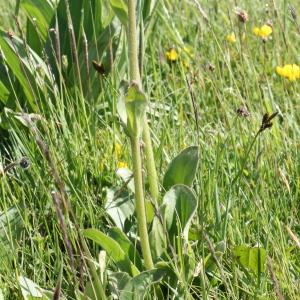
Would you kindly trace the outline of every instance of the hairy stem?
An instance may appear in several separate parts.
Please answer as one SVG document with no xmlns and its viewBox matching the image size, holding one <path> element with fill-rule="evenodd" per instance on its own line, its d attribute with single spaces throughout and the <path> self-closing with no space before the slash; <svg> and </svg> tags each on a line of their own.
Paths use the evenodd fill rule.
<svg viewBox="0 0 300 300">
<path fill-rule="evenodd" d="M 142 172 L 141 153 L 140 149 L 139 136 L 135 135 L 131 137 L 131 143 L 133 163 L 133 169 L 135 188 L 135 202 L 138 226 L 139 235 L 141 244 L 142 252 L 145 263 L 147 269 L 153 269 L 153 263 L 150 249 L 146 218 L 145 204 L 143 186 Z M 129 59 L 130 69 L 129 67 L 130 75 L 130 80 L 136 82 L 141 88 L 141 82 L 139 69 L 138 56 L 137 38 L 136 21 L 136 0 L 128 0 L 128 45 Z M 148 144 L 146 147 L 150 145 L 148 140 Z"/>
<path fill-rule="evenodd" d="M 141 88 L 141 79 L 140 74 L 143 64 L 142 60 L 139 65 L 138 56 L 137 38 L 136 23 L 136 16 L 135 12 L 136 2 L 135 0 L 129 0 L 128 3 L 129 18 L 128 25 L 129 54 L 130 68 L 130 79 L 136 81 Z M 145 144 L 146 166 L 149 183 L 151 197 L 156 203 L 158 198 L 159 193 L 158 184 L 157 174 L 153 152 L 153 149 L 151 139 L 150 130 L 148 125 L 147 118 L 145 118 L 145 122 L 143 130 L 143 140 Z M 143 38 L 143 34 L 141 39 L 140 38 L 140 43 L 143 44 L 142 38 Z M 143 58 L 140 52 L 140 59 Z"/>
<path fill-rule="evenodd" d="M 147 228 L 146 215 L 143 186 L 142 177 L 142 168 L 141 159 L 140 146 L 139 139 L 135 137 L 131 137 L 131 142 L 133 161 L 133 169 L 135 189 L 135 202 L 136 210 L 138 225 L 139 234 L 143 256 L 145 261 L 145 265 L 147 269 L 153 269 L 153 263 L 150 249 L 148 232 Z"/>
</svg>

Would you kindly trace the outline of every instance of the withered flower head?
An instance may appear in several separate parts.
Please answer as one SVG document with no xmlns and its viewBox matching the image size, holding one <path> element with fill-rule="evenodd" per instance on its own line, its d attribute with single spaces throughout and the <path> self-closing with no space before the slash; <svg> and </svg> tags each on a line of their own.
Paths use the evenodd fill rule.
<svg viewBox="0 0 300 300">
<path fill-rule="evenodd" d="M 30 165 L 30 162 L 28 158 L 26 157 L 22 157 L 19 162 L 20 167 L 24 169 L 28 169 Z"/>
<path fill-rule="evenodd" d="M 237 111 L 238 116 L 243 117 L 248 117 L 250 116 L 250 112 L 248 110 L 246 106 L 241 106 L 237 109 L 236 113 Z"/>
<path fill-rule="evenodd" d="M 105 75 L 106 73 L 106 71 L 103 65 L 103 64 L 100 63 L 95 60 L 93 60 L 92 63 L 93 66 L 96 71 L 101 75 Z"/>
<path fill-rule="evenodd" d="M 239 8 L 236 9 L 236 14 L 238 18 L 239 21 L 243 23 L 246 23 L 248 20 L 248 16 L 247 12 Z"/>
<path fill-rule="evenodd" d="M 276 112 L 270 115 L 268 114 L 270 113 L 265 113 L 263 116 L 261 126 L 259 130 L 259 132 L 261 132 L 268 128 L 271 128 L 273 124 L 271 121 L 278 113 L 279 112 Z"/>
<path fill-rule="evenodd" d="M 215 70 L 215 66 L 213 64 L 209 63 L 207 65 L 207 69 L 212 72 Z"/>
</svg>

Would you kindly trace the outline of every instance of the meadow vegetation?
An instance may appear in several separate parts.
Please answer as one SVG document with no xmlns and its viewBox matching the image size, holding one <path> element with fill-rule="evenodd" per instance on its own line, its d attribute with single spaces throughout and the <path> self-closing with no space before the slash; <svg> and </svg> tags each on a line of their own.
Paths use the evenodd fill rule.
<svg viewBox="0 0 300 300">
<path fill-rule="evenodd" d="M 300 299 L 300 113 L 300 3 L 295 0 L 246 1 L 148 0 L 32 0 L 10 1 L 0 0 L 1 15 L 0 22 L 0 299 L 124 299 Z"/>
</svg>

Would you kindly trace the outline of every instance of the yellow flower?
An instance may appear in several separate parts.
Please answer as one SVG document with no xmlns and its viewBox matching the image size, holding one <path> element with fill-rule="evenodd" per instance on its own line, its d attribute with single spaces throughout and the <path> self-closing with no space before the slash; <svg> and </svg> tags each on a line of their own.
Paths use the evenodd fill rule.
<svg viewBox="0 0 300 300">
<path fill-rule="evenodd" d="M 122 161 L 118 161 L 117 166 L 118 169 L 123 168 L 127 168 L 128 167 L 127 163 Z"/>
<path fill-rule="evenodd" d="M 266 39 L 273 31 L 271 26 L 267 25 L 263 25 L 263 26 L 259 28 L 260 27 L 254 27 L 253 29 L 253 33 L 257 36 L 262 37 L 260 38 Z"/>
<path fill-rule="evenodd" d="M 178 58 L 178 54 L 174 48 L 169 49 L 171 50 L 166 51 L 166 53 L 165 54 L 168 61 L 173 62 L 177 60 Z"/>
<path fill-rule="evenodd" d="M 230 33 L 232 34 L 227 35 L 226 40 L 231 43 L 235 43 L 236 42 L 236 38 L 234 33 Z"/>
<path fill-rule="evenodd" d="M 288 64 L 282 67 L 276 67 L 276 72 L 281 76 L 287 78 L 291 81 L 295 81 L 295 80 L 300 78 L 300 68 L 298 65 L 294 64 Z"/>
</svg>

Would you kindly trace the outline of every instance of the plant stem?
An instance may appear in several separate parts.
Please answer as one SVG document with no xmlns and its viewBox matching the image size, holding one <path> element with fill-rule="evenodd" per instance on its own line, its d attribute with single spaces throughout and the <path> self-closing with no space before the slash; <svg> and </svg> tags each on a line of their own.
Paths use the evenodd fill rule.
<svg viewBox="0 0 300 300">
<path fill-rule="evenodd" d="M 139 70 L 138 57 L 137 37 L 136 24 L 136 12 L 135 14 L 136 6 L 136 0 L 129 0 L 128 3 L 128 42 L 129 62 L 130 66 L 129 70 L 130 74 L 130 80 L 135 81 L 140 85 L 141 85 L 140 74 Z"/>
<path fill-rule="evenodd" d="M 18 16 L 19 12 L 20 4 L 20 0 L 16 0 L 15 11 L 15 16 Z"/>
<path fill-rule="evenodd" d="M 131 139 L 132 154 L 133 160 L 133 169 L 135 189 L 135 202 L 139 234 L 143 257 L 144 258 L 146 269 L 153 269 L 153 263 L 150 249 L 149 238 L 147 228 L 146 215 L 144 197 L 142 174 L 141 151 L 140 152 L 139 136 L 132 136 Z M 138 60 L 136 21 L 136 0 L 128 0 L 128 43 L 130 80 L 136 82 L 141 88 L 141 83 Z M 149 142 L 150 138 L 149 127 L 148 130 L 148 135 L 146 134 L 147 139 L 146 150 L 146 155 L 150 151 L 152 152 L 152 146 L 150 142 L 151 147 L 149 150 Z M 152 154 L 153 163 L 154 162 L 153 153 Z"/>
<path fill-rule="evenodd" d="M 136 5 L 136 0 L 128 0 L 128 11 L 129 15 L 128 26 L 128 39 L 130 70 L 130 79 L 136 81 L 141 88 L 140 66 L 144 64 L 138 61 L 137 33 L 136 30 L 136 15 L 135 11 Z M 146 116 L 143 131 L 143 140 L 145 144 L 146 166 L 148 177 L 150 189 L 150 193 L 153 201 L 157 202 L 158 197 L 159 193 L 158 185 L 157 172 L 156 170 L 152 144 L 151 139 L 150 130 L 148 124 Z M 139 58 L 142 58 L 141 54 Z"/>
<path fill-rule="evenodd" d="M 135 202 L 139 234 L 140 240 L 143 256 L 145 261 L 145 265 L 147 269 L 153 269 L 153 263 L 150 249 L 148 233 L 147 229 L 146 214 L 145 208 L 143 187 L 142 176 L 142 170 L 141 159 L 140 146 L 138 137 L 132 137 L 131 142 L 133 161 L 133 169 L 135 189 Z"/>
<path fill-rule="evenodd" d="M 152 143 L 150 133 L 150 129 L 147 120 L 145 120 L 145 122 L 143 130 L 143 140 L 145 144 L 144 150 L 145 148 L 146 162 L 147 176 L 148 178 L 151 197 L 152 197 L 153 201 L 157 203 L 159 195 L 158 182 L 157 172 L 156 170 L 154 157 Z"/>
</svg>

